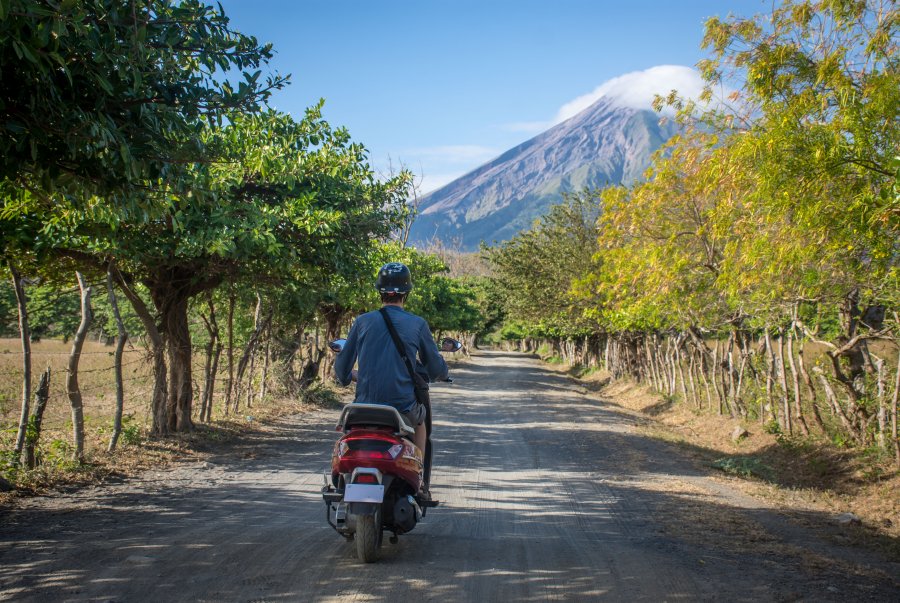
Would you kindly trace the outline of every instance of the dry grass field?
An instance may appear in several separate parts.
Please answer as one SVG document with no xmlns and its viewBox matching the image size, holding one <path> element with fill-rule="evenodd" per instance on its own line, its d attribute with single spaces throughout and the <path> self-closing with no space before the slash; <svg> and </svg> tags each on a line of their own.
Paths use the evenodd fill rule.
<svg viewBox="0 0 900 603">
<path fill-rule="evenodd" d="M 46 339 L 32 343 L 32 392 L 36 389 L 42 372 L 49 366 L 51 370 L 50 398 L 45 411 L 40 447 L 45 466 L 43 476 L 34 476 L 39 483 L 50 483 L 61 477 L 49 475 L 59 470 L 66 471 L 71 449 L 72 433 L 71 407 L 66 391 L 67 365 L 72 343 Z M 111 433 L 116 401 L 114 375 L 114 346 L 89 340 L 84 346 L 79 367 L 79 383 L 83 398 L 85 423 L 85 452 L 89 461 L 107 465 L 116 463 L 104 455 Z M 125 349 L 123 360 L 124 397 L 123 432 L 119 441 L 121 446 L 127 447 L 144 439 L 150 425 L 149 402 L 152 385 L 152 368 L 144 348 L 128 344 Z M 0 339 L 0 451 L 12 450 L 21 410 L 22 382 L 22 358 L 20 341 L 16 339 Z M 195 399 L 199 398 L 198 376 L 202 376 L 202 351 L 194 354 Z M 221 375 L 217 384 L 217 394 L 221 394 L 223 381 Z M 260 409 L 254 409 L 254 415 L 261 416 Z M 214 419 L 220 418 L 221 412 L 214 412 Z M 141 454 L 146 453 L 148 447 L 143 445 Z"/>
<path fill-rule="evenodd" d="M 238 413 L 225 416 L 223 410 L 224 385 L 227 379 L 225 363 L 221 364 L 217 383 L 212 425 L 196 423 L 204 359 L 202 350 L 194 350 L 195 431 L 162 439 L 147 436 L 150 425 L 149 402 L 152 385 L 152 368 L 144 348 L 127 345 L 123 360 L 124 394 L 124 426 L 115 455 L 106 452 L 111 433 L 115 408 L 114 347 L 93 341 L 85 342 L 79 369 L 79 381 L 84 403 L 86 464 L 77 464 L 72 461 L 72 424 L 70 403 L 66 393 L 66 370 L 71 343 L 46 339 L 34 343 L 32 349 L 32 389 L 36 389 L 42 371 L 49 365 L 52 371 L 50 397 L 45 413 L 39 448 L 40 466 L 30 473 L 16 470 L 4 458 L 0 458 L 0 474 L 15 482 L 20 491 L 12 495 L 43 492 L 48 488 L 65 484 L 101 482 L 109 475 L 133 474 L 148 468 L 160 468 L 186 458 L 198 458 L 213 448 L 227 445 L 245 433 L 260 429 L 272 418 L 334 403 L 339 394 L 327 386 L 311 388 L 298 396 L 286 397 L 270 389 L 265 401 L 255 403 L 251 411 L 242 406 Z M 22 383 L 22 355 L 18 339 L 0 339 L 0 454 L 7 454 L 13 449 L 21 407 Z M 10 494 L 0 494 L 0 504 Z"/>
<path fill-rule="evenodd" d="M 88 341 L 84 347 L 79 367 L 79 383 L 83 397 L 87 432 L 110 431 L 115 408 L 114 359 L 114 346 Z M 66 391 L 67 366 L 71 345 L 58 340 L 42 340 L 32 344 L 32 388 L 36 389 L 41 373 L 49 366 L 51 370 L 50 398 L 44 416 L 45 437 L 52 439 L 71 430 L 71 410 Z M 0 339 L 0 415 L 5 437 L 10 437 L 9 430 L 15 431 L 21 409 L 22 383 L 22 358 L 20 341 L 14 339 Z M 127 346 L 123 358 L 123 373 L 125 394 L 124 413 L 129 424 L 144 427 L 148 419 L 151 367 L 142 348 Z"/>
</svg>

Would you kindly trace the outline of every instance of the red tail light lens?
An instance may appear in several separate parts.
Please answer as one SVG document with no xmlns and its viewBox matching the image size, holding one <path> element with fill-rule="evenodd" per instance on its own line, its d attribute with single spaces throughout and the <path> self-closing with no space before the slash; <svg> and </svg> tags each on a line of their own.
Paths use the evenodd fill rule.
<svg viewBox="0 0 900 603">
<path fill-rule="evenodd" d="M 340 441 L 339 448 L 339 455 L 343 458 L 348 458 L 378 460 L 393 460 L 402 452 L 403 446 L 392 440 L 365 438 L 351 438 Z"/>
<path fill-rule="evenodd" d="M 376 476 L 371 474 L 358 474 L 355 483 L 362 484 L 377 484 L 378 482 Z"/>
</svg>

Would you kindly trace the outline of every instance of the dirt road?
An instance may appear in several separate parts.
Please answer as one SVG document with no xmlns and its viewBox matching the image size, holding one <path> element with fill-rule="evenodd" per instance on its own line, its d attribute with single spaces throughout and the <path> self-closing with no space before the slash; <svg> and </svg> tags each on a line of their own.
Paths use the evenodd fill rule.
<svg viewBox="0 0 900 603">
<path fill-rule="evenodd" d="M 816 525 L 831 525 L 831 518 L 809 515 L 801 527 L 731 488 L 726 480 L 710 476 L 675 447 L 640 434 L 634 418 L 612 406 L 584 396 L 577 384 L 522 355 L 486 353 L 455 373 L 455 384 L 434 388 L 436 456 L 435 495 L 444 502 L 396 546 L 385 543 L 380 563 L 365 566 L 356 561 L 354 549 L 327 526 L 319 490 L 335 434 L 332 430 L 338 410 L 322 411 L 281 421 L 276 430 L 225 456 L 145 475 L 144 479 L 31 501 L 0 519 L 0 601 L 445 601 L 642 600 L 891 601 L 900 594 L 900 566 L 863 551 L 833 544 Z"/>
</svg>

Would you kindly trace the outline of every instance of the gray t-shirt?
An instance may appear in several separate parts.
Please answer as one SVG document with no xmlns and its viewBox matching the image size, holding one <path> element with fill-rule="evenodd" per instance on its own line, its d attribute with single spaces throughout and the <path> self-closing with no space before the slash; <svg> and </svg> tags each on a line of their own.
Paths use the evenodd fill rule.
<svg viewBox="0 0 900 603">
<path fill-rule="evenodd" d="M 376 310 L 359 316 L 351 327 L 345 347 L 336 359 L 334 368 L 338 381 L 345 386 L 351 382 L 351 371 L 358 359 L 359 363 L 355 402 L 393 405 L 401 412 L 407 412 L 414 406 L 415 396 L 411 377 L 391 337 L 381 313 Z M 406 348 L 408 357 L 412 360 L 417 358 L 421 364 L 418 371 L 426 373 L 431 380 L 445 379 L 448 374 L 448 368 L 432 338 L 430 328 L 425 320 L 397 306 L 385 306 L 393 324 Z"/>
</svg>

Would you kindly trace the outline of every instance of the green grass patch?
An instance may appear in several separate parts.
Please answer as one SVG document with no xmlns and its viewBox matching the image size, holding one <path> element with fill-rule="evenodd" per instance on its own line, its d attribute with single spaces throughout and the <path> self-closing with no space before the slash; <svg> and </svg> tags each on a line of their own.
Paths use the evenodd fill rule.
<svg viewBox="0 0 900 603">
<path fill-rule="evenodd" d="M 766 480 L 770 480 L 773 473 L 772 468 L 765 464 L 758 458 L 752 457 L 724 457 L 712 462 L 711 466 L 727 474 L 745 478 L 756 478 Z"/>
<path fill-rule="evenodd" d="M 601 367 L 591 366 L 575 365 L 569 371 L 571 375 L 577 378 L 584 378 L 594 374 L 602 371 Z"/>
</svg>

